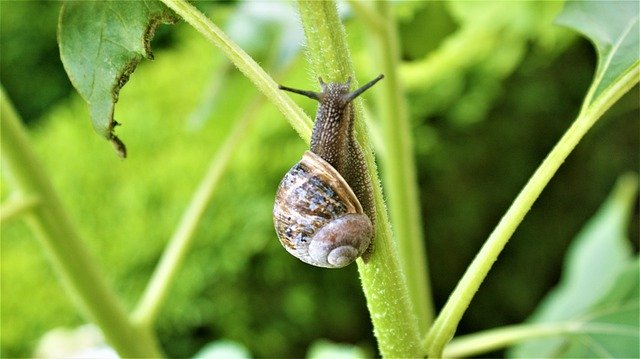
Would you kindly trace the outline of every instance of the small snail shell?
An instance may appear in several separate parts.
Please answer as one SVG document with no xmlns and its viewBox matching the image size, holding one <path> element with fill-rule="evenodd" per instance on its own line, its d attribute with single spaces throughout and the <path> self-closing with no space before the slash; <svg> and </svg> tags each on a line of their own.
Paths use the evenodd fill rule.
<svg viewBox="0 0 640 359">
<path fill-rule="evenodd" d="M 328 163 L 312 152 L 306 150 L 301 161 L 294 166 L 284 177 L 278 189 L 273 213 L 275 226 L 281 242 L 287 251 L 306 263 L 322 267 L 335 268 L 344 267 L 363 254 L 370 244 L 373 233 L 372 223 L 364 213 L 360 203 L 342 176 Z"/>
<path fill-rule="evenodd" d="M 274 223 L 280 241 L 287 251 L 306 263 L 321 267 L 338 268 L 346 266 L 362 255 L 366 256 L 371 251 L 375 225 L 375 211 L 372 188 L 363 153 L 354 137 L 354 113 L 351 101 L 382 79 L 382 74 L 357 90 L 349 93 L 350 79 L 345 83 L 325 83 L 319 78 L 323 92 L 319 93 L 280 86 L 281 89 L 301 94 L 320 102 L 313 131 L 310 150 L 305 152 L 301 161 L 294 165 L 281 182 L 277 192 L 273 213 Z"/>
</svg>

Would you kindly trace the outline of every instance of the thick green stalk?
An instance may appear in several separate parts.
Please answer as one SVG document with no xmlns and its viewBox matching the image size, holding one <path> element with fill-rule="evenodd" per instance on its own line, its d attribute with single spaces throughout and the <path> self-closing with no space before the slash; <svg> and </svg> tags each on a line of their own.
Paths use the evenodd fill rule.
<svg viewBox="0 0 640 359">
<path fill-rule="evenodd" d="M 63 208 L 45 172 L 43 166 L 37 158 L 30 145 L 25 130 L 4 91 L 0 89 L 0 110 L 2 162 L 6 168 L 3 172 L 19 195 L 39 197 L 40 203 L 26 218 L 28 223 L 41 242 L 54 267 L 71 294 L 77 301 L 82 311 L 99 326 L 107 340 L 122 357 L 157 357 L 162 355 L 152 333 L 145 329 L 134 326 L 129 320 L 123 308 L 111 289 L 107 285 L 103 275 L 95 265 L 96 261 L 91 256 Z"/>
<path fill-rule="evenodd" d="M 374 241 L 374 251 L 369 261 L 365 263 L 361 260 L 357 261 L 363 287 L 381 354 L 385 357 L 420 357 L 418 321 L 413 311 L 407 288 L 406 280 L 402 272 L 397 247 L 394 243 L 378 177 L 375 162 L 362 117 L 362 105 L 358 100 L 356 104 L 356 123 L 357 137 L 365 154 L 370 175 L 373 180 L 377 217 L 376 237 Z M 335 3 L 328 1 L 317 2 L 299 1 L 299 9 L 307 41 L 309 63 L 315 74 L 330 82 L 344 82 L 349 76 L 355 79 L 350 55 L 346 42 L 344 29 L 338 17 Z"/>
<path fill-rule="evenodd" d="M 443 349 L 446 344 L 453 336 L 459 322 L 474 295 L 498 256 L 513 233 L 533 204 L 560 166 L 587 132 L 606 110 L 640 80 L 640 66 L 637 62 L 632 68 L 610 87 L 602 93 L 596 101 L 583 107 L 578 117 L 562 137 L 531 177 L 500 221 L 470 265 L 448 300 L 435 322 L 424 342 L 425 351 L 431 357 L 440 357 Z"/>
<path fill-rule="evenodd" d="M 377 3 L 385 25 L 382 31 L 376 32 L 375 38 L 378 44 L 377 56 L 385 74 L 385 80 L 382 84 L 382 96 L 378 96 L 383 138 L 387 155 L 383 157 L 385 170 L 383 174 L 394 231 L 399 244 L 400 258 L 408 285 L 409 294 L 417 316 L 422 335 L 426 333 L 434 317 L 421 217 L 420 200 L 415 168 L 413 147 L 407 101 L 397 71 L 400 65 L 400 52 L 397 31 L 390 5 L 386 0 Z"/>
</svg>

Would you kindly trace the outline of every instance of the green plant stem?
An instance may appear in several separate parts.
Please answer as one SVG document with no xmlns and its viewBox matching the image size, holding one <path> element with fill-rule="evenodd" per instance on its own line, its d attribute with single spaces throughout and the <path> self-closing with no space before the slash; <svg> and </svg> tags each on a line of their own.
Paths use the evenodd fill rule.
<svg viewBox="0 0 640 359">
<path fill-rule="evenodd" d="M 531 340 L 549 337 L 565 337 L 572 334 L 614 334 L 631 336 L 637 335 L 637 331 L 632 327 L 613 327 L 609 325 L 602 325 L 582 322 L 582 321 L 535 324 L 527 324 L 507 326 L 462 336 L 454 338 L 445 348 L 443 352 L 443 358 L 456 358 L 480 355 L 489 352 L 509 347 L 519 343 Z"/>
<path fill-rule="evenodd" d="M 425 352 L 431 357 L 440 357 L 443 349 L 447 342 L 451 339 L 463 314 L 480 285 L 506 243 L 540 194 L 560 166 L 585 134 L 610 106 L 614 103 L 632 87 L 637 84 L 640 78 L 640 66 L 637 62 L 632 68 L 610 87 L 605 90 L 590 106 L 583 107 L 577 118 L 531 177 L 500 221 L 470 265 L 448 300 L 423 343 Z M 596 81 L 592 86 L 598 86 Z"/>
<path fill-rule="evenodd" d="M 446 346 L 443 353 L 443 357 L 448 358 L 448 357 L 457 358 L 478 355 L 507 347 L 523 341 L 540 338 L 561 335 L 581 331 L 581 323 L 568 323 L 536 324 L 507 326 L 499 328 L 484 331 L 455 338 Z"/>
<path fill-rule="evenodd" d="M 376 237 L 374 241 L 374 252 L 366 264 L 360 258 L 357 263 L 380 351 L 384 357 L 420 357 L 419 339 L 417 319 L 412 309 L 405 278 L 402 273 L 397 249 L 392 236 L 373 155 L 362 118 L 362 104 L 358 100 L 355 105 L 357 137 L 366 157 L 369 172 L 373 182 L 377 216 Z M 307 41 L 308 50 L 307 55 L 315 75 L 321 75 L 325 81 L 336 82 L 343 82 L 349 77 L 355 78 L 350 56 L 346 42 L 344 29 L 338 18 L 335 2 L 326 1 L 321 2 L 309 1 L 299 1 L 299 10 Z"/>
<path fill-rule="evenodd" d="M 284 114 L 286 118 L 303 139 L 309 141 L 311 134 L 312 122 L 292 99 L 279 90 L 278 86 L 266 72 L 245 52 L 236 44 L 228 38 L 228 36 L 192 5 L 183 0 L 160 0 L 175 12 L 216 46 L 221 49 L 225 55 L 248 79 L 252 81 L 259 90 Z"/>
<path fill-rule="evenodd" d="M 378 98 L 382 128 L 387 156 L 383 157 L 385 170 L 383 173 L 394 231 L 399 245 L 400 259 L 408 285 L 409 294 L 418 319 L 421 337 L 426 333 L 433 320 L 434 314 L 430 288 L 422 224 L 416 173 L 408 107 L 403 88 L 399 81 L 397 69 L 400 65 L 400 52 L 397 31 L 390 5 L 387 1 L 376 2 L 382 19 L 386 19 L 384 30 L 377 33 L 378 50 L 377 55 L 386 77 L 382 85 L 383 90 Z"/>
<path fill-rule="evenodd" d="M 36 207 L 40 202 L 38 196 L 19 196 L 19 197 L 10 199 L 3 203 L 0 209 L 0 223 L 5 223 L 24 214 L 28 213 Z"/>
<path fill-rule="evenodd" d="M 135 322 L 145 326 L 151 326 L 166 298 L 177 273 L 193 241 L 195 231 L 216 189 L 220 179 L 228 166 L 232 155 L 246 133 L 248 127 L 256 116 L 256 112 L 265 102 L 264 97 L 258 96 L 249 106 L 236 123 L 223 144 L 213 157 L 206 173 L 194 194 L 163 254 L 161 259 L 140 301 L 133 314 L 133 318 Z"/>
<path fill-rule="evenodd" d="M 91 256 L 63 208 L 61 203 L 46 175 L 43 166 L 37 158 L 30 145 L 25 130 L 4 91 L 0 88 L 0 110 L 2 162 L 7 169 L 5 173 L 18 195 L 29 196 L 37 196 L 41 202 L 26 218 L 28 223 L 41 242 L 55 269 L 84 314 L 99 326 L 107 340 L 122 357 L 157 357 L 162 355 L 153 335 L 150 331 L 135 326 L 129 321 L 125 311 L 111 289 L 107 285 L 103 275 L 95 265 L 96 261 Z"/>
</svg>

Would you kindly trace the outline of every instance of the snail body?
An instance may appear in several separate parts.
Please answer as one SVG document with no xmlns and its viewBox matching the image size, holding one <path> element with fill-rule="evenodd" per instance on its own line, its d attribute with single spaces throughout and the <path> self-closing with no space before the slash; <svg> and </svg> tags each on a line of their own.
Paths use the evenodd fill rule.
<svg viewBox="0 0 640 359">
<path fill-rule="evenodd" d="M 375 211 L 371 181 L 368 175 L 364 155 L 354 137 L 354 113 L 351 101 L 382 79 L 381 75 L 357 90 L 349 93 L 350 79 L 345 83 L 325 83 L 319 78 L 323 92 L 319 93 L 279 86 L 284 90 L 301 94 L 316 100 L 320 103 L 317 113 L 312 136 L 310 150 L 305 152 L 301 160 L 285 175 L 278 188 L 273 212 L 274 224 L 280 241 L 286 250 L 304 262 L 320 267 L 339 268 L 348 265 L 357 258 L 370 252 L 375 226 Z"/>
</svg>

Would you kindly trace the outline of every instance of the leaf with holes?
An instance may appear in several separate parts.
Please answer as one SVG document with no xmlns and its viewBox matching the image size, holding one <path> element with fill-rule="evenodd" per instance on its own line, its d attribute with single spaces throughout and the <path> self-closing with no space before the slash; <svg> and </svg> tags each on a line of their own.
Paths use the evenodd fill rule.
<svg viewBox="0 0 640 359">
<path fill-rule="evenodd" d="M 176 15 L 159 1 L 144 1 L 69 1 L 63 5 L 59 19 L 58 30 L 58 40 L 62 62 L 73 85 L 89 105 L 93 126 L 97 132 L 108 139 L 121 157 L 126 157 L 126 149 L 123 143 L 114 133 L 114 127 L 118 124 L 114 119 L 114 109 L 120 89 L 124 86 L 142 58 L 153 59 L 149 44 L 159 23 L 175 23 L 178 19 Z"/>
</svg>

